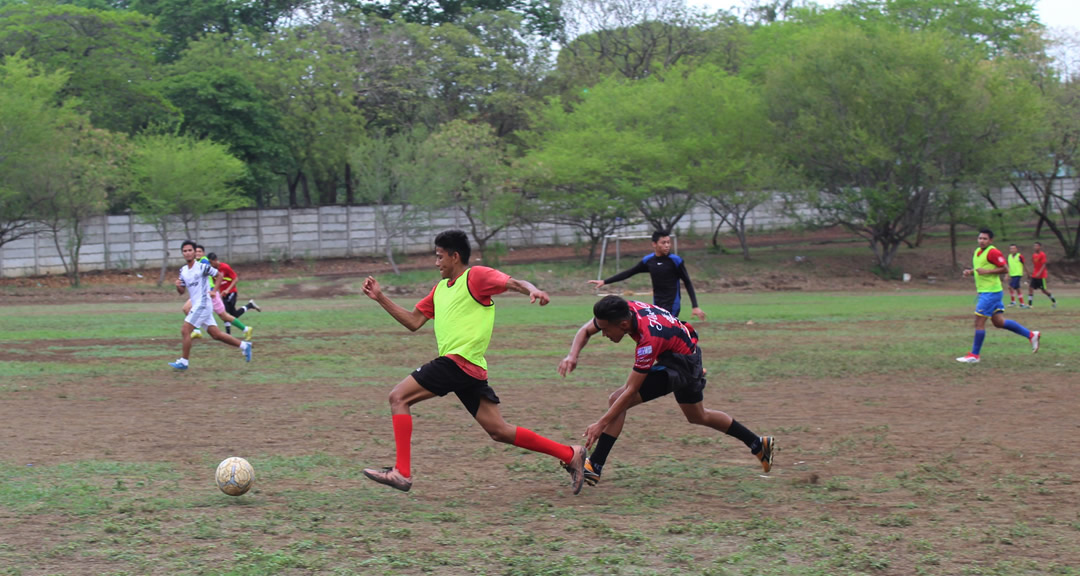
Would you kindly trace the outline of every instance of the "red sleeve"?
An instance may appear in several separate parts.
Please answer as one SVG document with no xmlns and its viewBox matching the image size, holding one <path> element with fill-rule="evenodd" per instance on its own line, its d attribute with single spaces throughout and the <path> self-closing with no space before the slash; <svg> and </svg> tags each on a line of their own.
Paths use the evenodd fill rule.
<svg viewBox="0 0 1080 576">
<path fill-rule="evenodd" d="M 635 351 L 635 363 L 633 369 L 637 372 L 648 372 L 655 363 L 657 358 L 657 353 L 655 348 L 649 340 L 645 339 L 640 343 Z"/>
<path fill-rule="evenodd" d="M 489 267 L 479 266 L 475 266 L 470 269 L 468 277 L 468 287 L 471 294 L 481 303 L 486 305 L 490 303 L 490 297 L 505 292 L 507 282 L 510 276 L 502 272 Z"/>
<path fill-rule="evenodd" d="M 429 294 L 422 299 L 416 304 L 415 308 L 421 312 L 426 317 L 429 319 L 433 319 L 435 314 L 433 297 L 434 297 L 435 286 L 429 293 Z"/>
<path fill-rule="evenodd" d="M 1025 263 L 1026 263 L 1023 256 L 1021 255 L 1020 254 L 1019 259 L 1022 264 Z"/>
<path fill-rule="evenodd" d="M 989 262 L 997 267 L 1007 267 L 1007 261 L 1003 254 L 997 249 L 995 248 L 990 250 L 987 256 L 988 263 Z"/>
</svg>

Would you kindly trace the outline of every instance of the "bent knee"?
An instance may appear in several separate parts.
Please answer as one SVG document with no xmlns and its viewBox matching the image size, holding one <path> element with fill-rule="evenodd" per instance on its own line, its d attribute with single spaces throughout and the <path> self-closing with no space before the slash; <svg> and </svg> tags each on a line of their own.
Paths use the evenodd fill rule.
<svg viewBox="0 0 1080 576">
<path fill-rule="evenodd" d="M 699 425 L 706 425 L 706 420 L 704 414 L 696 414 L 692 415 L 686 415 L 687 422 L 692 424 Z"/>
</svg>

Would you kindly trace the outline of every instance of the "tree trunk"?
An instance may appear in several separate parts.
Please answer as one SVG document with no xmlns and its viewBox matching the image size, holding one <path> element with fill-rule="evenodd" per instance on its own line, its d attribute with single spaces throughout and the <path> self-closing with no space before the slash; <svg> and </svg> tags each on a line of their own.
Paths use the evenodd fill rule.
<svg viewBox="0 0 1080 576">
<path fill-rule="evenodd" d="M 59 242 L 59 230 L 57 224 L 50 224 L 50 228 L 51 230 L 55 248 L 64 268 L 65 272 L 69 279 L 69 283 L 74 287 L 78 284 L 72 280 L 71 273 L 71 269 L 62 249 Z"/>
<path fill-rule="evenodd" d="M 350 163 L 345 163 L 345 175 L 346 197 L 346 205 L 353 205 L 355 202 L 355 192 Z"/>
<path fill-rule="evenodd" d="M 299 178 L 305 202 L 305 206 L 309 207 L 312 206 L 311 194 L 307 178 L 304 173 L 300 173 Z"/>
<path fill-rule="evenodd" d="M 726 248 L 721 244 L 723 243 L 719 240 L 720 230 L 724 224 L 724 220 L 720 220 L 722 221 L 716 225 L 712 238 L 712 246 L 719 249 L 722 254 L 726 254 L 727 252 Z"/>
<path fill-rule="evenodd" d="M 739 240 L 745 262 L 751 260 L 747 239 L 746 232 L 745 215 L 736 219 L 736 232 L 738 240 Z"/>
<path fill-rule="evenodd" d="M 297 198 L 297 187 L 303 172 L 298 170 L 295 178 L 291 178 L 286 174 L 289 196 L 289 207 L 298 207 Z"/>
</svg>

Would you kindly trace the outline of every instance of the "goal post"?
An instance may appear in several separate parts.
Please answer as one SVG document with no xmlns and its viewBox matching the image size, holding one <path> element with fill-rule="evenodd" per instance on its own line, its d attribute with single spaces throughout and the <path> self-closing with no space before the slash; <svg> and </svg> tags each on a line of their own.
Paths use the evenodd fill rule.
<svg viewBox="0 0 1080 576">
<path fill-rule="evenodd" d="M 609 241 L 613 241 L 615 248 L 615 267 L 618 272 L 621 268 L 621 241 L 626 240 L 631 240 L 652 239 L 652 235 L 606 235 L 602 241 L 597 280 L 603 280 L 604 276 L 603 271 L 606 257 L 606 253 Z M 672 253 L 677 253 L 677 235 L 673 233 L 670 236 L 672 240 Z"/>
</svg>

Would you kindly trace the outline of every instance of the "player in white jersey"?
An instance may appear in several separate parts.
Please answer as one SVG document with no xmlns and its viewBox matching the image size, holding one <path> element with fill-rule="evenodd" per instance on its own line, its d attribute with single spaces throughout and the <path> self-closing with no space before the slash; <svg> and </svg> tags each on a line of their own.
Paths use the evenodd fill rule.
<svg viewBox="0 0 1080 576">
<path fill-rule="evenodd" d="M 183 340 L 182 357 L 168 365 L 178 370 L 187 370 L 190 352 L 192 332 L 197 329 L 203 329 L 214 339 L 238 348 L 244 354 L 246 361 L 251 362 L 252 346 L 250 342 L 241 341 L 219 330 L 213 317 L 213 303 L 208 293 L 210 277 L 217 275 L 217 270 L 208 263 L 196 260 L 195 252 L 196 244 L 188 239 L 182 245 L 182 253 L 186 263 L 180 270 L 176 285 L 179 295 L 187 292 L 191 306 L 181 331 Z"/>
</svg>

